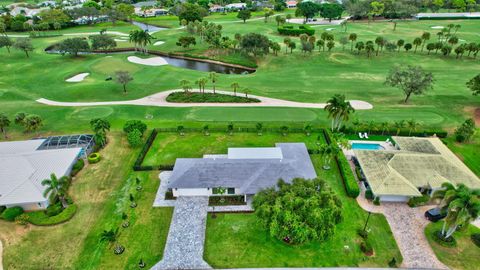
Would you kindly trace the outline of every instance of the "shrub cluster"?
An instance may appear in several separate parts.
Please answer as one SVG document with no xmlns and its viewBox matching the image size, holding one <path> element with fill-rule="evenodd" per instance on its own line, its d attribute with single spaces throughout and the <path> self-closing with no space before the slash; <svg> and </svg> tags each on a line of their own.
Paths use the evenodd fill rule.
<svg viewBox="0 0 480 270">
<path fill-rule="evenodd" d="M 78 159 L 77 161 L 72 168 L 71 173 L 71 175 L 72 177 L 78 174 L 78 173 L 84 166 L 84 160 L 82 159 Z"/>
<path fill-rule="evenodd" d="M 142 143 L 142 139 L 143 135 L 147 128 L 146 124 L 139 120 L 131 120 L 126 122 L 123 128 L 124 132 L 127 133 L 127 140 L 130 146 L 133 147 L 137 147 L 141 145 Z"/>
<path fill-rule="evenodd" d="M 53 216 L 49 216 L 46 211 L 38 211 L 26 213 L 29 215 L 29 222 L 32 224 L 39 226 L 45 226 L 54 225 L 66 222 L 70 220 L 75 214 L 77 210 L 77 206 L 75 204 L 71 204 L 64 209 L 58 214 Z"/>
<path fill-rule="evenodd" d="M 419 206 L 424 205 L 430 200 L 430 196 L 426 195 L 422 195 L 421 197 L 413 197 L 409 199 L 408 204 L 411 207 L 415 207 Z"/>
<path fill-rule="evenodd" d="M 16 217 L 17 217 L 24 213 L 24 211 L 22 207 L 18 206 L 14 207 L 13 207 L 5 209 L 1 215 L 1 218 L 8 221 L 14 221 Z"/>
<path fill-rule="evenodd" d="M 315 30 L 309 26 L 307 25 L 301 25 L 296 28 L 292 25 L 282 25 L 277 28 L 279 34 L 283 35 L 298 36 L 302 34 L 306 34 L 310 36 L 314 35 L 315 34 Z"/>
</svg>

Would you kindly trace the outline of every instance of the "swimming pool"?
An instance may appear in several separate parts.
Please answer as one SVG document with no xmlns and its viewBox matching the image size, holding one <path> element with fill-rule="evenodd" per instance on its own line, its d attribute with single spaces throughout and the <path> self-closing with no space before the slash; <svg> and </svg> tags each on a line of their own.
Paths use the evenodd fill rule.
<svg viewBox="0 0 480 270">
<path fill-rule="evenodd" d="M 379 150 L 384 148 L 379 144 L 375 143 L 352 143 L 352 149 L 361 150 Z"/>
</svg>

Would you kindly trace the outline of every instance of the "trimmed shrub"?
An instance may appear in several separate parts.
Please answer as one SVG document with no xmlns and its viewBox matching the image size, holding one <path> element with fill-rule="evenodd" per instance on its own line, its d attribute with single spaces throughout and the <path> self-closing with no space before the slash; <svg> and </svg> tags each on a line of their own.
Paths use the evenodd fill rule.
<svg viewBox="0 0 480 270">
<path fill-rule="evenodd" d="M 415 207 L 419 206 L 424 205 L 430 200 L 430 196 L 426 195 L 422 195 L 421 197 L 413 197 L 409 199 L 408 204 L 411 207 Z"/>
<path fill-rule="evenodd" d="M 455 247 L 456 245 L 456 241 L 454 237 L 444 238 L 444 237 L 441 232 L 442 231 L 434 231 L 433 234 L 433 240 L 440 245 L 446 247 Z"/>
<path fill-rule="evenodd" d="M 210 196 L 209 199 L 209 205 L 212 206 L 235 205 L 246 205 L 246 203 L 244 200 L 244 196 L 240 195 L 229 195 L 227 196 Z"/>
<path fill-rule="evenodd" d="M 123 127 L 123 131 L 128 134 L 129 133 L 136 129 L 137 130 L 143 135 L 147 128 L 147 125 L 143 122 L 139 120 L 130 120 L 126 122 Z"/>
<path fill-rule="evenodd" d="M 1 216 L 1 218 L 6 220 L 9 221 L 14 221 L 16 217 L 17 217 L 24 213 L 23 207 L 17 206 L 15 207 L 8 208 L 4 210 Z"/>
<path fill-rule="evenodd" d="M 83 168 L 85 163 L 83 159 L 81 159 L 77 160 L 77 161 L 72 168 L 71 173 L 71 175 L 72 177 L 78 174 L 79 171 Z"/>
<path fill-rule="evenodd" d="M 476 234 L 472 234 L 471 237 L 472 242 L 478 247 L 480 248 L 480 233 L 474 233 Z"/>
<path fill-rule="evenodd" d="M 141 145 L 142 143 L 142 133 L 138 129 L 134 129 L 128 133 L 127 136 L 127 140 L 130 146 L 133 147 L 137 147 Z"/>
<path fill-rule="evenodd" d="M 61 213 L 63 209 L 61 203 L 59 203 L 55 204 L 49 205 L 45 211 L 45 214 L 50 217 L 55 216 Z"/>
<path fill-rule="evenodd" d="M 367 189 L 365 192 L 365 198 L 368 200 L 373 200 L 374 198 L 373 193 L 371 189 Z"/>
<path fill-rule="evenodd" d="M 101 157 L 99 153 L 97 152 L 93 153 L 92 153 L 88 156 L 87 160 L 88 159 L 89 164 L 93 164 L 98 163 L 101 159 Z"/>
<path fill-rule="evenodd" d="M 34 225 L 41 226 L 45 226 L 54 225 L 66 222 L 70 220 L 75 214 L 77 210 L 77 205 L 73 204 L 71 205 L 70 205 L 66 208 L 60 213 L 54 216 L 49 216 L 43 211 L 38 211 L 26 213 L 29 215 L 29 222 Z"/>
<path fill-rule="evenodd" d="M 279 33 L 279 34 L 283 35 L 298 36 L 302 34 L 306 34 L 310 36 L 314 35 L 315 34 L 315 30 L 309 26 L 307 25 L 301 25 L 296 28 L 294 26 L 290 25 L 282 25 L 284 26 L 279 26 L 277 29 Z"/>
</svg>

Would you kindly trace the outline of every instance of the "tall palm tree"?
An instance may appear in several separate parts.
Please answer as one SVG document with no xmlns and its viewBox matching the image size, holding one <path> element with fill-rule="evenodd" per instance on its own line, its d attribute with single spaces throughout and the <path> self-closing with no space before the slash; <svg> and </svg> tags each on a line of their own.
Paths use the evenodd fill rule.
<svg viewBox="0 0 480 270">
<path fill-rule="evenodd" d="M 213 93 L 215 94 L 216 89 L 215 86 L 216 88 L 216 83 L 218 79 L 218 74 L 215 72 L 210 72 L 209 74 L 209 78 L 211 81 L 213 85 Z"/>
<path fill-rule="evenodd" d="M 351 113 L 355 111 L 349 102 L 345 100 L 345 96 L 337 94 L 330 98 L 327 102 L 327 104 L 324 109 L 328 112 L 328 118 L 332 118 L 331 131 L 339 130 L 343 122 L 348 121 Z"/>
<path fill-rule="evenodd" d="M 206 84 L 209 81 L 205 78 L 201 78 L 197 80 L 196 83 L 199 87 L 199 91 L 202 93 L 204 93 L 205 88 Z"/>
<path fill-rule="evenodd" d="M 414 46 L 415 44 L 415 48 L 414 53 L 416 53 L 418 46 L 420 46 L 422 43 L 422 39 L 418 37 L 414 39 L 413 44 Z"/>
<path fill-rule="evenodd" d="M 409 130 L 409 136 L 411 135 L 412 131 L 416 131 L 420 124 L 421 123 L 416 122 L 414 119 L 410 119 L 412 120 L 407 121 L 407 126 Z"/>
<path fill-rule="evenodd" d="M 236 92 L 239 87 L 240 87 L 238 83 L 236 82 L 235 82 L 231 84 L 231 86 L 234 92 L 235 97 L 236 96 Z"/>
<path fill-rule="evenodd" d="M 136 52 L 137 50 L 137 49 L 139 42 L 139 30 L 132 30 L 131 32 L 130 30 L 129 37 L 129 41 L 130 43 L 134 43 L 135 49 Z"/>
<path fill-rule="evenodd" d="M 382 135 L 384 135 L 384 133 L 389 131 L 390 125 L 390 123 L 388 122 L 383 122 L 381 123 L 380 124 L 380 128 L 382 132 Z"/>
<path fill-rule="evenodd" d="M 473 190 L 463 184 L 459 184 L 455 189 L 450 183 L 446 183 L 441 186 L 445 189 L 434 193 L 434 197 L 438 197 L 443 199 L 444 207 L 447 211 L 447 215 L 442 228 L 442 236 L 446 239 L 452 236 L 459 226 L 468 226 L 471 220 L 476 219 L 480 214 L 480 190 L 478 189 Z"/>
<path fill-rule="evenodd" d="M 319 149 L 319 154 L 322 156 L 323 160 L 323 164 L 322 168 L 325 170 L 329 170 L 331 168 L 330 165 L 332 158 L 336 156 L 340 151 L 340 149 L 338 146 L 338 145 L 332 143 L 331 145 L 325 144 L 321 145 Z"/>
<path fill-rule="evenodd" d="M 396 135 L 398 136 L 400 133 L 401 129 L 405 128 L 405 120 L 402 120 L 394 122 L 394 125 L 393 125 L 396 130 Z"/>
<path fill-rule="evenodd" d="M 351 42 L 351 51 L 353 51 L 354 42 L 357 40 L 357 34 L 355 33 L 351 33 L 348 38 Z"/>
<path fill-rule="evenodd" d="M 185 93 L 188 93 L 188 91 L 190 87 L 190 82 L 187 80 L 184 79 L 180 81 L 180 84 Z"/>
<path fill-rule="evenodd" d="M 427 41 L 430 39 L 431 34 L 428 32 L 424 32 L 421 37 L 422 41 L 423 39 L 421 51 L 423 52 L 423 50 Z"/>
<path fill-rule="evenodd" d="M 146 31 L 140 31 L 139 36 L 139 43 L 143 48 L 144 53 L 148 53 L 146 46 L 152 43 L 153 38 L 149 33 L 149 32 L 145 30 Z"/>
<path fill-rule="evenodd" d="M 57 198 L 60 200 L 63 208 L 66 208 L 68 205 L 66 201 L 66 196 L 69 182 L 68 177 L 64 176 L 60 178 L 57 178 L 55 174 L 53 172 L 50 177 L 50 179 L 45 179 L 41 182 L 42 186 L 46 186 L 46 188 L 43 194 L 44 197 L 48 197 L 50 202 L 50 203 L 54 203 Z"/>
</svg>

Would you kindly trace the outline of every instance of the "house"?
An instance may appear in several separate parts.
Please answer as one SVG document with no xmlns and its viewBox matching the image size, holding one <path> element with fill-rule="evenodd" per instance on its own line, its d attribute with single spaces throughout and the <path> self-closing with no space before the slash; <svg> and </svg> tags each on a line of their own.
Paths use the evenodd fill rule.
<svg viewBox="0 0 480 270">
<path fill-rule="evenodd" d="M 456 185 L 463 184 L 471 188 L 480 188 L 480 179 L 453 153 L 444 145 L 440 139 L 436 138 L 398 137 L 391 137 L 395 143 L 395 148 L 391 150 L 381 148 L 377 150 L 365 150 L 353 149 L 354 155 L 366 179 L 368 185 L 375 197 L 378 197 L 380 201 L 408 201 L 409 198 L 422 196 L 422 194 L 426 194 L 430 195 L 435 191 L 441 188 L 441 185 L 446 182 Z"/>
<path fill-rule="evenodd" d="M 93 142 L 93 138 L 83 135 L 78 135 L 78 137 L 70 136 L 58 136 L 41 139 L 37 139 L 22 141 L 0 142 L 0 206 L 12 207 L 16 206 L 20 206 L 26 210 L 32 210 L 45 209 L 48 205 L 48 199 L 43 196 L 45 187 L 40 184 L 44 179 L 48 179 L 53 172 L 58 177 L 69 176 L 72 168 L 80 156 L 85 155 L 85 151 L 90 151 Z"/>
<path fill-rule="evenodd" d="M 286 4 L 287 8 L 296 8 L 297 4 L 297 1 L 287 1 Z"/>
<path fill-rule="evenodd" d="M 208 196 L 218 194 L 218 187 L 226 188 L 226 195 L 242 195 L 246 197 L 254 194 L 263 189 L 275 186 L 280 178 L 289 183 L 295 178 L 313 179 L 317 177 L 314 167 L 311 161 L 305 143 L 277 143 L 274 147 L 252 148 L 229 148 L 227 155 L 206 155 L 202 158 L 177 158 L 172 174 L 168 181 L 167 187 L 173 190 L 173 196 Z"/>
<path fill-rule="evenodd" d="M 27 17 L 32 17 L 37 15 L 43 10 L 47 10 L 51 8 L 46 8 L 32 9 L 25 7 L 19 6 L 17 6 L 10 10 L 10 13 L 12 16 L 23 15 Z"/>
<path fill-rule="evenodd" d="M 225 11 L 225 7 L 218 5 L 213 5 L 209 8 L 209 12 L 223 12 Z"/>
<path fill-rule="evenodd" d="M 230 10 L 241 10 L 245 9 L 247 5 L 245 4 L 247 3 L 230 3 L 232 4 L 227 4 L 225 7 L 225 9 Z"/>
</svg>

